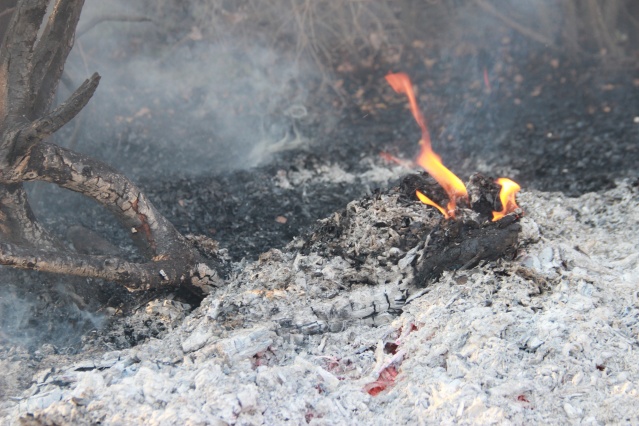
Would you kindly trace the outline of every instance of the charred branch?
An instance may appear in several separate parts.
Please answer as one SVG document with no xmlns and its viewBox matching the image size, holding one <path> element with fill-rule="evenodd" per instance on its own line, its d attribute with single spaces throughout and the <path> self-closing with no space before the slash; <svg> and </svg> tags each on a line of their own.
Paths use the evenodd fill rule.
<svg viewBox="0 0 639 426">
<path fill-rule="evenodd" d="M 0 243 L 0 265 L 39 271 L 87 277 L 100 278 L 110 281 L 122 283 L 130 290 L 145 290 L 182 284 L 188 287 L 190 291 L 201 295 L 209 292 L 212 286 L 220 285 L 220 281 L 216 272 L 204 264 L 194 264 L 188 259 L 160 259 L 146 263 L 132 263 L 118 257 L 108 256 L 91 256 L 63 250 L 51 251 L 21 247 L 16 245 Z"/>
<path fill-rule="evenodd" d="M 22 171 L 22 180 L 27 181 L 37 180 L 49 182 L 92 198 L 116 215 L 127 229 L 131 229 L 131 236 L 141 250 L 148 256 L 168 255 L 173 252 L 189 249 L 186 241 L 175 229 L 155 208 L 138 188 L 127 178 L 110 167 L 85 155 L 73 152 L 51 143 L 41 143 L 33 148 Z"/>
<path fill-rule="evenodd" d="M 88 79 L 71 95 L 69 99 L 60 105 L 47 115 L 34 121 L 27 126 L 11 133 L 12 138 L 8 141 L 11 153 L 6 157 L 10 167 L 12 164 L 17 166 L 16 170 L 20 170 L 20 164 L 15 163 L 24 163 L 24 159 L 29 156 L 28 151 L 35 145 L 44 140 L 53 134 L 74 118 L 86 105 L 93 95 L 98 86 L 100 77 L 96 72 L 92 77 Z M 21 179 L 21 176 L 15 176 L 14 179 Z"/>
<path fill-rule="evenodd" d="M 35 121 L 30 125 L 25 139 L 33 141 L 41 141 L 52 135 L 75 117 L 87 104 L 93 95 L 99 84 L 100 76 L 95 72 L 89 79 L 85 80 L 67 100 L 56 108 L 46 116 Z M 29 145 L 24 147 L 28 149 Z"/>
<path fill-rule="evenodd" d="M 49 250 L 61 248 L 62 244 L 53 237 L 49 233 L 36 219 L 28 203 L 27 196 L 21 183 L 7 185 L 0 185 L 0 241 L 5 241 L 27 247 L 38 247 Z"/>
<path fill-rule="evenodd" d="M 197 293 L 205 293 L 209 285 L 219 285 L 221 281 L 214 270 L 203 264 L 199 253 L 155 208 L 138 188 L 126 177 L 112 168 L 87 156 L 62 148 L 45 140 L 74 118 L 88 103 L 98 86 L 100 78 L 97 72 L 75 90 L 68 100 L 47 113 L 62 75 L 65 61 L 73 45 L 74 35 L 84 0 L 57 0 L 39 37 L 40 30 L 49 0 L 23 0 L 18 3 L 0 50 L 0 264 L 19 268 L 105 279 L 121 283 L 131 290 L 140 290 L 165 286 L 187 286 Z M 22 183 L 29 181 L 45 181 L 92 198 L 113 213 L 131 233 L 132 238 L 148 261 L 134 264 L 116 256 L 92 255 L 70 251 L 40 225 L 30 207 Z"/>
<path fill-rule="evenodd" d="M 31 76 L 30 86 L 35 96 L 32 112 L 32 118 L 39 117 L 45 114 L 51 104 L 61 77 L 67 57 L 73 45 L 76 27 L 84 4 L 84 0 L 57 0 L 42 34 L 36 46 L 32 63 L 33 69 Z"/>
</svg>

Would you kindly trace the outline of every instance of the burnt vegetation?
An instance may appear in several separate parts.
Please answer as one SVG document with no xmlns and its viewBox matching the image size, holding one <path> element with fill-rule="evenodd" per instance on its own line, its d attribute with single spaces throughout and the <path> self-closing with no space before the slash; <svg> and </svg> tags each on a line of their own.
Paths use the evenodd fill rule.
<svg viewBox="0 0 639 426">
<path fill-rule="evenodd" d="M 48 140 L 52 135 L 77 115 L 87 104 L 98 87 L 100 76 L 96 73 L 83 82 L 67 100 L 51 109 L 67 57 L 73 45 L 75 31 L 84 1 L 58 0 L 53 4 L 45 24 L 49 0 L 23 0 L 16 4 L 0 50 L 0 264 L 20 268 L 103 279 L 119 283 L 131 290 L 143 290 L 167 286 L 186 286 L 195 292 L 204 293 L 208 287 L 220 281 L 215 271 L 205 264 L 201 255 L 156 209 L 134 183 L 111 167 L 87 156 L 62 147 Z M 85 254 L 72 250 L 44 227 L 35 216 L 30 206 L 24 183 L 32 181 L 48 182 L 91 198 L 115 215 L 127 229 L 146 261 L 137 263 L 111 254 Z"/>
</svg>

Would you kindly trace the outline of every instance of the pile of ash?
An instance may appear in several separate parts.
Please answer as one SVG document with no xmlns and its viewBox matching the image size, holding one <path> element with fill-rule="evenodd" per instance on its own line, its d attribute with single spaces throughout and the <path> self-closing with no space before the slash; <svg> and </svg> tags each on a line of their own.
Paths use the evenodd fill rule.
<svg viewBox="0 0 639 426">
<path fill-rule="evenodd" d="M 520 222 L 516 258 L 482 261 L 472 269 L 441 272 L 440 277 L 418 285 L 416 278 L 427 237 L 442 222 L 438 214 L 392 190 L 352 202 L 344 209 L 319 222 L 314 232 L 297 239 L 281 250 L 269 250 L 256 261 L 237 262 L 226 286 L 209 295 L 192 313 L 179 320 L 163 339 L 153 339 L 129 349 L 87 353 L 82 360 L 39 372 L 25 394 L 3 403 L 5 421 L 29 424 L 56 423 L 275 424 L 284 422 L 326 424 L 389 424 L 423 422 L 526 422 L 573 421 L 591 423 L 638 420 L 635 405 L 639 359 L 635 350 L 639 333 L 637 289 L 639 210 L 635 185 L 621 181 L 615 189 L 570 199 L 558 193 L 522 192 L 519 203 L 527 214 Z"/>
</svg>

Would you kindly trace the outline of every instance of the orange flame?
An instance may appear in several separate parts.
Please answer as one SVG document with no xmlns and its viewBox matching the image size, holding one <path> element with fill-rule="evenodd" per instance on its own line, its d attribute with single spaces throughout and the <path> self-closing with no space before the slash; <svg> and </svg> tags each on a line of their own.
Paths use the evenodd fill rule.
<svg viewBox="0 0 639 426">
<path fill-rule="evenodd" d="M 509 213 L 519 208 L 516 203 L 515 196 L 521 190 L 520 185 L 509 179 L 505 178 L 500 178 L 496 180 L 497 184 L 501 185 L 500 198 L 502 205 L 502 210 L 498 212 L 493 210 L 493 217 L 492 221 L 497 221 Z"/>
<path fill-rule="evenodd" d="M 445 219 L 451 218 L 447 212 L 444 208 L 440 206 L 425 195 L 420 191 L 416 189 L 416 194 L 419 200 L 424 204 L 432 206 L 436 208 L 443 214 Z"/>
<path fill-rule="evenodd" d="M 461 180 L 442 164 L 441 159 L 432 149 L 431 140 L 429 132 L 424 118 L 418 106 L 410 79 L 406 73 L 395 73 L 386 75 L 386 79 L 390 86 L 398 93 L 407 95 L 411 111 L 416 121 L 421 128 L 422 136 L 420 141 L 421 151 L 416 159 L 416 163 L 426 170 L 444 189 L 448 195 L 449 199 L 446 210 L 432 201 L 422 194 L 418 193 L 418 198 L 426 204 L 437 207 L 446 217 L 455 218 L 456 203 L 458 199 L 468 200 L 468 194 L 464 184 Z M 429 202 L 424 201 L 425 198 Z"/>
</svg>

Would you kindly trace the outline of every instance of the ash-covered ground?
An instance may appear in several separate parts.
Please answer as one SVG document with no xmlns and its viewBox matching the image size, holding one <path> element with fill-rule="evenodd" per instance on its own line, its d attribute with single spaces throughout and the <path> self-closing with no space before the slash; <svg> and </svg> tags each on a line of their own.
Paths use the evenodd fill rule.
<svg viewBox="0 0 639 426">
<path fill-rule="evenodd" d="M 403 203 L 393 191 L 353 202 L 318 224 L 315 233 L 298 238 L 282 250 L 273 249 L 261 255 L 259 260 L 237 265 L 227 286 L 210 295 L 187 317 L 188 308 L 171 301 L 150 303 L 138 316 L 157 318 L 174 327 L 163 339 L 154 339 L 130 349 L 105 351 L 92 349 L 65 364 L 40 370 L 28 391 L 4 402 L 5 421 L 29 424 L 274 424 L 286 422 L 297 424 L 527 423 L 632 423 L 638 421 L 636 409 L 639 330 L 637 298 L 639 211 L 636 185 L 619 181 L 616 189 L 569 198 L 559 193 L 523 191 L 519 202 L 525 211 L 517 258 L 491 262 L 470 270 L 445 272 L 439 280 L 419 289 L 413 279 L 415 260 L 421 249 L 400 249 L 406 235 L 429 228 L 413 224 L 439 222 L 438 214 L 417 202 Z M 5 371 L 22 371 L 21 359 L 3 359 Z"/>
</svg>

